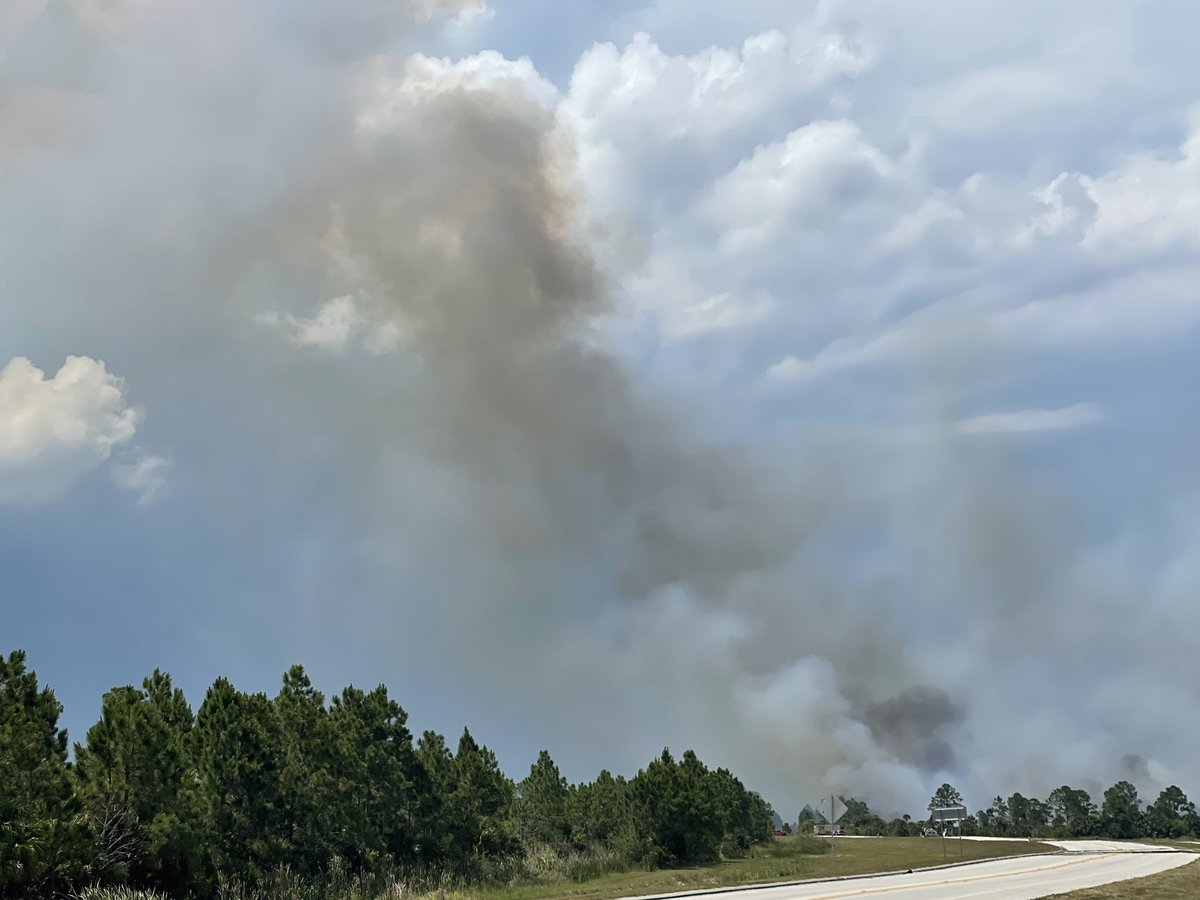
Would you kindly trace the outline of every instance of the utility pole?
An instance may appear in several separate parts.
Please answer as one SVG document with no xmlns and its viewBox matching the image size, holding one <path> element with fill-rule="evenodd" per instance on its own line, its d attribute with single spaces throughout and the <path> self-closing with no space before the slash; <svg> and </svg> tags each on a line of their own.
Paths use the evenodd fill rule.
<svg viewBox="0 0 1200 900">
<path fill-rule="evenodd" d="M 831 874 L 836 874 L 836 857 L 835 822 L 836 816 L 835 801 L 835 795 L 831 794 L 829 806 L 828 825 L 831 854 Z M 824 800 L 821 800 L 820 805 L 824 805 Z"/>
<path fill-rule="evenodd" d="M 831 867 L 834 875 L 836 873 L 836 849 L 835 802 L 834 795 L 831 794 L 830 803 L 830 832 L 831 854 Z"/>
</svg>

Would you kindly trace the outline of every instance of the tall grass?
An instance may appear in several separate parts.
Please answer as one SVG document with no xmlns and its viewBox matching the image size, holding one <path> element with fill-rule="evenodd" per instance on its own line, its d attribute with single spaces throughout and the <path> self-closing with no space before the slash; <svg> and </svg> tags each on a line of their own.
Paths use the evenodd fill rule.
<svg viewBox="0 0 1200 900">
<path fill-rule="evenodd" d="M 628 858 L 608 848 L 560 851 L 546 845 L 531 845 L 523 854 L 476 861 L 470 877 L 386 869 L 373 873 L 353 873 L 336 866 L 319 878 L 304 878 L 286 866 L 275 870 L 256 885 L 224 880 L 218 884 L 215 900 L 468 900 L 479 887 L 504 887 L 535 884 L 578 883 L 609 874 L 627 872 L 636 867 Z M 94 886 L 77 893 L 76 900 L 173 900 L 157 892 L 120 886 Z"/>
<path fill-rule="evenodd" d="M 90 886 L 75 894 L 76 900 L 172 900 L 168 897 L 154 890 L 133 888 L 122 886 L 108 887 Z"/>
<path fill-rule="evenodd" d="M 519 880 L 528 883 L 547 883 L 566 882 L 579 883 L 609 874 L 627 872 L 637 867 L 629 857 L 612 849 L 599 846 L 582 851 L 574 850 L 563 852 L 544 845 L 534 845 L 527 850 L 523 862 L 523 872 Z"/>
</svg>

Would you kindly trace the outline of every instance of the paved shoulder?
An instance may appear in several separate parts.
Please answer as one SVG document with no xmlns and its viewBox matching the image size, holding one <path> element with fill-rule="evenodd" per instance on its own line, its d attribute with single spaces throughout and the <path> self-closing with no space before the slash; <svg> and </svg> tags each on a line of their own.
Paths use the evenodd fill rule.
<svg viewBox="0 0 1200 900">
<path fill-rule="evenodd" d="M 1088 841 L 1087 847 L 1049 856 L 996 859 L 947 868 L 900 874 L 759 887 L 712 892 L 666 895 L 659 897 L 725 897 L 731 900 L 847 900 L 851 898 L 904 898 L 908 900 L 961 900 L 965 898 L 994 898 L 998 900 L 1036 900 L 1045 896 L 1154 874 L 1195 860 L 1195 854 L 1151 847 L 1131 849 L 1129 845 Z"/>
</svg>

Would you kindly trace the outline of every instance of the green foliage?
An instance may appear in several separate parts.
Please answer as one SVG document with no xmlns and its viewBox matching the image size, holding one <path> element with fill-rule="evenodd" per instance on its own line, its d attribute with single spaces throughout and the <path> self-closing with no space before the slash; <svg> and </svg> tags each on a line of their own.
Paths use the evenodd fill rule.
<svg viewBox="0 0 1200 900">
<path fill-rule="evenodd" d="M 647 859 L 657 865 L 698 863 L 717 859 L 723 834 L 715 800 L 708 789 L 707 770 L 691 750 L 677 763 L 666 748 L 663 753 L 634 778 L 630 786 L 635 826 Z"/>
<path fill-rule="evenodd" d="M 907 816 L 892 819 L 887 825 L 886 835 L 896 837 L 907 837 L 919 834 L 919 827 L 913 824 Z"/>
<path fill-rule="evenodd" d="M 931 798 L 927 808 L 931 811 L 937 808 L 957 806 L 963 805 L 963 799 L 958 790 L 948 783 L 943 783 L 937 790 Z"/>
<path fill-rule="evenodd" d="M 811 832 L 815 826 L 827 822 L 826 817 L 810 805 L 805 805 L 798 815 L 797 822 L 797 833 L 802 834 Z"/>
<path fill-rule="evenodd" d="M 0 896 L 27 896 L 52 890 L 80 875 L 89 859 L 91 849 L 67 759 L 67 733 L 56 725 L 62 709 L 49 687 L 40 687 L 35 673 L 26 669 L 24 652 L 16 651 L 0 659 Z"/>
<path fill-rule="evenodd" d="M 886 832 L 887 824 L 881 817 L 873 813 L 866 802 L 852 797 L 838 797 L 845 807 L 845 811 L 838 821 L 838 825 L 845 828 L 853 834 L 879 836 Z"/>
<path fill-rule="evenodd" d="M 1009 833 L 1015 836 L 1026 837 L 1044 836 L 1047 830 L 1047 823 L 1051 812 L 1044 803 L 1034 798 L 1027 798 L 1019 793 L 1014 793 L 1007 802 Z"/>
<path fill-rule="evenodd" d="M 1145 830 L 1150 837 L 1176 839 L 1195 831 L 1197 816 L 1197 811 L 1195 806 L 1178 786 L 1172 785 L 1162 791 L 1154 803 L 1147 807 L 1144 817 Z"/>
<path fill-rule="evenodd" d="M 492 751 L 476 742 L 468 730 L 464 729 L 454 759 L 455 786 L 450 796 L 450 806 L 459 823 L 463 846 L 476 856 L 485 857 L 516 853 L 518 846 L 518 839 L 510 817 L 515 802 L 515 786 L 502 772 Z"/>
<path fill-rule="evenodd" d="M 568 804 L 570 793 L 567 783 L 547 751 L 543 749 L 535 763 L 531 767 L 529 775 L 517 786 L 517 803 L 520 837 L 522 841 L 537 842 L 556 847 L 565 845 L 570 837 L 572 830 L 568 815 Z"/>
<path fill-rule="evenodd" d="M 601 846 L 614 848 L 631 856 L 636 855 L 634 851 L 637 839 L 635 833 L 630 794 L 627 781 L 621 776 L 614 778 L 607 770 L 603 770 L 594 782 L 573 787 L 569 795 L 567 805 L 572 841 L 576 847 Z"/>
<path fill-rule="evenodd" d="M 1048 798 L 1050 824 L 1056 835 L 1064 837 L 1071 836 L 1088 836 L 1094 834 L 1098 826 L 1098 811 L 1088 792 L 1064 785 L 1051 792 Z"/>
<path fill-rule="evenodd" d="M 725 859 L 747 864 L 781 844 L 771 839 L 774 810 L 726 768 L 709 769 L 690 749 L 677 761 L 667 749 L 629 781 L 603 770 L 593 782 L 570 786 L 549 753 L 543 750 L 518 785 L 501 772 L 495 755 L 465 728 L 453 752 L 441 735 L 426 731 L 414 747 L 405 712 L 382 685 L 368 692 L 349 686 L 327 703 L 299 665 L 286 672 L 276 697 L 239 692 L 224 678 L 213 683 L 196 715 L 167 675 L 157 670 L 140 685 L 114 688 L 103 696 L 100 717 L 68 763 L 66 732 L 57 727 L 61 707 L 16 652 L 0 660 L 0 897 L 50 896 L 88 884 L 77 896 L 86 900 L 159 900 L 165 896 L 226 900 L 399 896 L 422 890 L 469 891 L 476 885 L 563 884 L 639 867 L 699 865 Z M 1196 807 L 1177 786 L 1168 787 L 1144 811 L 1133 784 L 1120 782 L 1105 791 L 1101 810 L 1085 791 L 1060 786 L 1044 802 L 1015 792 L 962 823 L 964 831 L 1014 837 L 1090 835 L 1173 838 L 1200 830 Z M 921 828 L 908 815 L 885 823 L 862 799 L 848 797 L 840 823 L 854 834 L 914 836 Z M 821 852 L 825 844 L 804 834 L 826 817 L 807 805 L 787 846 Z M 931 798 L 930 808 L 963 803 L 958 790 L 944 783 Z"/>
<path fill-rule="evenodd" d="M 1135 786 L 1127 781 L 1120 781 L 1105 791 L 1101 813 L 1103 834 L 1112 838 L 1130 838 L 1142 836 L 1142 815 L 1140 809 L 1140 803 Z"/>
<path fill-rule="evenodd" d="M 194 716 L 181 691 L 172 688 L 170 677 L 157 670 L 137 689 L 127 685 L 104 694 L 100 721 L 89 730 L 85 745 L 75 745 L 78 788 L 97 847 L 96 875 L 102 879 L 127 879 L 169 890 L 182 891 L 190 881 L 198 862 L 197 820 L 194 794 L 187 791 L 187 777 L 191 770 L 191 734 Z"/>
<path fill-rule="evenodd" d="M 709 774 L 709 789 L 714 795 L 722 829 L 721 852 L 725 858 L 746 857 L 755 844 L 763 843 L 771 838 L 774 812 L 761 796 L 747 789 L 730 771 L 722 768 Z"/>
<path fill-rule="evenodd" d="M 289 863 L 296 871 L 307 874 L 317 873 L 337 850 L 339 836 L 337 829 L 337 731 L 320 692 L 316 691 L 302 667 L 294 666 L 284 675 L 280 691 L 271 703 L 278 728 L 277 801 L 283 831 L 280 836 Z"/>
<path fill-rule="evenodd" d="M 1039 837 L 1052 836 L 1058 838 L 1100 836 L 1118 839 L 1179 837 L 1200 830 L 1200 820 L 1192 803 L 1176 785 L 1166 788 L 1154 803 L 1143 809 L 1135 786 L 1127 781 L 1120 781 L 1105 791 L 1102 806 L 1098 809 L 1088 792 L 1064 785 L 1052 791 L 1045 802 L 1016 793 L 1007 799 L 997 796 L 989 807 L 978 814 L 977 833 L 1013 837 Z"/>
<path fill-rule="evenodd" d="M 328 715 L 326 749 L 323 760 L 311 759 L 309 765 L 322 785 L 328 786 L 328 805 L 319 817 L 330 834 L 335 836 L 329 851 L 338 853 L 356 868 L 373 868 L 388 860 L 411 864 L 417 859 L 418 808 L 414 792 L 417 764 L 405 710 L 390 697 L 382 684 L 368 693 L 349 686 L 333 702 Z M 318 767 L 322 760 L 329 768 L 323 773 Z"/>
<path fill-rule="evenodd" d="M 227 873 L 252 881 L 285 861 L 289 847 L 286 839 L 289 829 L 281 804 L 280 775 L 283 765 L 281 731 L 270 701 L 264 694 L 246 694 L 238 691 L 223 677 L 210 687 L 197 715 L 195 730 L 195 762 L 209 867 L 216 872 Z"/>
</svg>

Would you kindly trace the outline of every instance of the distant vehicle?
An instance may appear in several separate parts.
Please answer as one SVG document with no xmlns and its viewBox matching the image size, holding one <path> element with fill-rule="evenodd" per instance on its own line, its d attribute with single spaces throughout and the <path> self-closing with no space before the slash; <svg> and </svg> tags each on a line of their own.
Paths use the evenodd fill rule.
<svg viewBox="0 0 1200 900">
<path fill-rule="evenodd" d="M 845 836 L 846 832 L 844 827 L 839 826 L 834 832 L 834 836 Z"/>
</svg>

